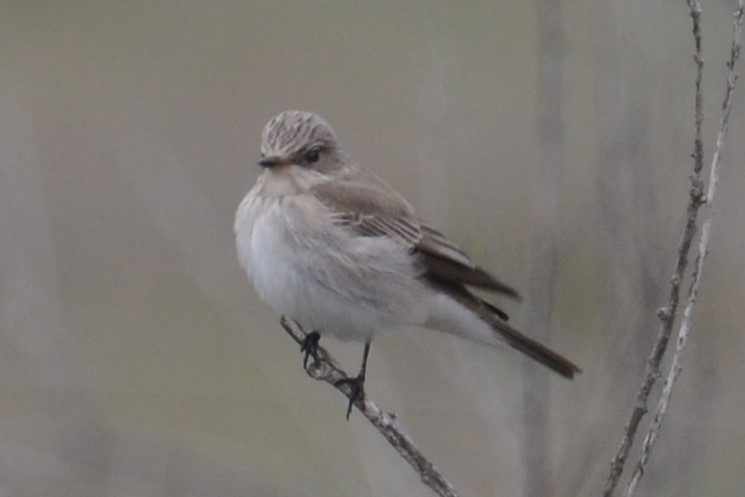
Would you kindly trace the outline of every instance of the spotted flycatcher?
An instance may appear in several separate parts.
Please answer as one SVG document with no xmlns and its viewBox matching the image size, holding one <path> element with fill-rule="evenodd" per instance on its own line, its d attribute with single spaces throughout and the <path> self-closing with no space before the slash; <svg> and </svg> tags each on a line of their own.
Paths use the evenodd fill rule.
<svg viewBox="0 0 745 497">
<path fill-rule="evenodd" d="M 291 317 L 311 332 L 303 345 L 306 356 L 313 355 L 321 333 L 365 343 L 362 365 L 357 377 L 349 380 L 352 390 L 347 416 L 355 399 L 362 395 L 371 338 L 378 332 L 415 325 L 446 332 L 492 346 L 509 345 L 568 379 L 581 370 L 573 363 L 507 324 L 507 314 L 469 291 L 471 286 L 519 298 L 517 292 L 476 265 L 459 246 L 418 218 L 410 204 L 380 178 L 359 166 L 339 145 L 333 128 L 315 113 L 288 110 L 272 118 L 263 130 L 260 161 L 263 172 L 238 208 L 234 225 L 239 260 L 260 296 L 278 312 Z"/>
</svg>

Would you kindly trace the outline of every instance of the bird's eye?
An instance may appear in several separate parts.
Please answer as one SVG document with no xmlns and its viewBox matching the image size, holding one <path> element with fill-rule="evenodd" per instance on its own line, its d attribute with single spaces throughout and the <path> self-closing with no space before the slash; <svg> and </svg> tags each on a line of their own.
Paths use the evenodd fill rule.
<svg viewBox="0 0 745 497">
<path fill-rule="evenodd" d="M 315 148 L 306 152 L 304 157 L 307 162 L 310 163 L 314 163 L 318 161 L 320 157 L 320 150 L 316 148 Z"/>
<path fill-rule="evenodd" d="M 262 152 L 261 154 L 260 152 L 260 159 L 264 159 L 266 156 L 266 154 Z"/>
</svg>

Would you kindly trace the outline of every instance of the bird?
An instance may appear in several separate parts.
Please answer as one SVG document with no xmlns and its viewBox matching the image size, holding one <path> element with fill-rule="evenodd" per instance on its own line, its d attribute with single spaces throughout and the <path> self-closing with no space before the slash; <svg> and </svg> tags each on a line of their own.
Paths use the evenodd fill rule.
<svg viewBox="0 0 745 497">
<path fill-rule="evenodd" d="M 316 352 L 321 334 L 364 343 L 363 357 L 358 376 L 343 380 L 351 386 L 346 416 L 348 420 L 355 400 L 362 398 L 372 337 L 380 332 L 418 326 L 451 334 L 494 347 L 512 347 L 567 379 L 582 371 L 575 363 L 511 326 L 505 312 L 472 292 L 473 287 L 520 300 L 518 292 L 477 265 L 456 243 L 418 217 L 412 205 L 377 175 L 362 167 L 342 148 L 332 127 L 317 113 L 290 109 L 275 116 L 263 127 L 259 165 L 263 172 L 237 208 L 234 227 L 238 259 L 260 297 L 280 314 L 289 316 L 309 332 L 302 344 L 303 366 Z"/>
</svg>

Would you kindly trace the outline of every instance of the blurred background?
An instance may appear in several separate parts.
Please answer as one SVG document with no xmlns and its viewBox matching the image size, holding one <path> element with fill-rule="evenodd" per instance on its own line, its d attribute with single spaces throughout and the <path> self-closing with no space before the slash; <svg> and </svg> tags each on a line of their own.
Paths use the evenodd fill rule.
<svg viewBox="0 0 745 497">
<path fill-rule="evenodd" d="M 681 1 L 387 2 L 1 1 L 0 7 L 0 496 L 349 496 L 430 496 L 413 471 L 356 412 L 344 421 L 345 399 L 332 389 L 305 377 L 298 348 L 280 328 L 277 316 L 259 300 L 237 263 L 232 229 L 234 209 L 256 179 L 261 128 L 273 115 L 290 107 L 318 111 L 334 126 L 342 144 L 356 159 L 389 181 L 414 204 L 421 216 L 460 242 L 483 266 L 523 291 L 524 303 L 502 302 L 515 323 L 580 364 L 585 372 L 572 383 L 530 366 L 516 352 L 493 350 L 418 328 L 374 341 L 367 385 L 369 395 L 397 416 L 413 439 L 464 496 L 520 495 L 597 496 L 617 447 L 658 326 L 655 310 L 667 301 L 668 283 L 684 218 L 693 146 L 693 43 L 687 6 Z M 744 486 L 745 406 L 742 318 L 745 228 L 743 88 L 738 88 L 696 324 L 677 391 L 638 495 L 740 495 Z M 714 144 L 731 36 L 733 1 L 716 1 L 703 3 L 707 164 Z M 363 347 L 327 339 L 324 344 L 351 371 L 356 370 Z"/>
</svg>

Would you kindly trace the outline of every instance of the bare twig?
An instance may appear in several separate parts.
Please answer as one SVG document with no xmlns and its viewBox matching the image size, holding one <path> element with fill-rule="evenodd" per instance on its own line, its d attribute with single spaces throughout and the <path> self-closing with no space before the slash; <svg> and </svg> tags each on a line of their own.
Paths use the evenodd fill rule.
<svg viewBox="0 0 745 497">
<path fill-rule="evenodd" d="M 703 183 L 701 179 L 701 171 L 703 167 L 703 148 L 702 139 L 703 107 L 702 85 L 703 61 L 701 54 L 701 39 L 700 26 L 701 8 L 697 0 L 687 0 L 693 23 L 695 50 L 694 60 L 697 68 L 695 87 L 695 107 L 694 172 L 691 178 L 691 186 L 687 211 L 687 220 L 682 239 L 678 249 L 678 259 L 671 283 L 670 303 L 658 313 L 662 321 L 661 330 L 648 361 L 644 379 L 637 396 L 634 409 L 625 430 L 621 446 L 612 463 L 603 496 L 610 497 L 617 485 L 640 422 L 647 410 L 647 401 L 653 385 L 660 374 L 659 366 L 669 341 L 679 301 L 680 284 L 685 270 L 692 240 L 696 230 L 696 219 L 701 206 L 705 203 L 709 204 L 699 243 L 699 251 L 678 336 L 678 342 L 672 365 L 642 449 L 642 455 L 636 465 L 626 493 L 627 497 L 633 496 L 644 469 L 665 415 L 674 384 L 680 371 L 681 356 L 691 330 L 692 315 L 698 293 L 698 287 L 708 244 L 712 212 L 711 203 L 716 192 L 723 145 L 726 137 L 736 79 L 735 66 L 739 57 L 743 17 L 743 0 L 738 0 L 731 53 L 728 63 L 728 77 L 722 115 L 714 154 L 712 160 L 709 188 L 706 197 L 703 196 Z"/>
<path fill-rule="evenodd" d="M 667 349 L 680 299 L 680 287 L 687 264 L 691 244 L 696 231 L 696 222 L 698 213 L 703 202 L 703 185 L 700 174 L 703 166 L 703 149 L 701 135 L 701 129 L 703 121 L 703 96 L 702 91 L 703 59 L 701 53 L 701 44 L 700 25 L 701 9 L 697 0 L 688 0 L 692 20 L 695 43 L 695 52 L 694 59 L 697 65 L 695 107 L 695 119 L 696 131 L 693 156 L 694 160 L 694 174 L 690 177 L 691 185 L 687 209 L 686 222 L 678 248 L 676 265 L 672 276 L 668 304 L 657 312 L 662 323 L 651 353 L 648 359 L 643 380 L 636 397 L 631 415 L 625 427 L 620 447 L 612 461 L 602 497 L 611 497 L 622 473 L 641 420 L 648 410 L 647 404 L 650 393 L 660 374 L 660 364 Z"/>
<path fill-rule="evenodd" d="M 703 111 L 703 93 L 702 86 L 703 74 L 702 41 L 700 27 L 701 8 L 698 0 L 688 0 L 688 4 L 693 23 L 693 32 L 695 48 L 694 59 L 696 66 L 695 93 L 695 127 L 694 150 L 693 154 L 694 162 L 694 174 L 699 175 L 703 167 L 703 151 L 702 128 L 704 118 Z"/>
<path fill-rule="evenodd" d="M 413 468 L 420 476 L 421 481 L 441 497 L 458 497 L 456 490 L 421 452 L 410 438 L 404 434 L 394 415 L 384 411 L 372 401 L 364 397 L 355 401 L 355 405 L 364 416 L 386 439 L 395 449 Z M 340 383 L 340 381 L 349 377 L 339 366 L 326 350 L 319 346 L 317 350 L 315 361 L 307 366 L 306 373 L 314 379 L 325 382 L 333 386 L 349 398 L 352 392 L 348 383 Z M 302 344 L 306 334 L 298 324 L 284 315 L 280 321 L 281 326 L 298 344 Z"/>
<path fill-rule="evenodd" d="M 719 172 L 723 147 L 727 134 L 733 95 L 737 78 L 735 68 L 740 52 L 743 18 L 743 0 L 739 0 L 735 16 L 733 38 L 730 57 L 727 63 L 728 70 L 725 96 L 722 106 L 722 115 L 711 165 L 710 178 L 706 200 L 707 210 L 698 247 L 698 253 L 686 304 L 678 334 L 677 345 L 670 370 L 665 381 L 665 385 L 657 406 L 654 417 L 644 441 L 640 458 L 635 467 L 626 492 L 626 497 L 632 497 L 644 472 L 651 451 L 655 444 L 661 426 L 664 420 L 673 389 L 681 369 L 682 354 L 686 346 L 692 327 L 692 317 L 697 299 L 699 284 L 708 250 L 709 235 L 713 212 L 713 204 L 719 179 Z M 701 132 L 697 125 L 697 135 Z"/>
</svg>

